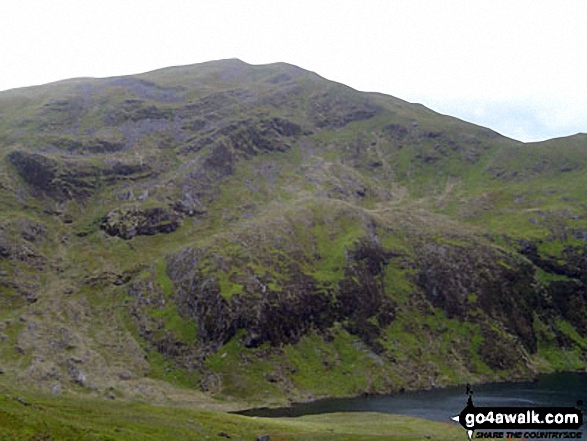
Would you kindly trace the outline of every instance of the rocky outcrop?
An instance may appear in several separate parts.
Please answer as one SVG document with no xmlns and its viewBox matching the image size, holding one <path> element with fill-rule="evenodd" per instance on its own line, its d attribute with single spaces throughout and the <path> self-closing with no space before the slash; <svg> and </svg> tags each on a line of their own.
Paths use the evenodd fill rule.
<svg viewBox="0 0 587 441">
<path fill-rule="evenodd" d="M 61 201 L 76 199 L 82 200 L 92 196 L 99 187 L 104 184 L 115 184 L 120 178 L 141 179 L 154 175 L 151 167 L 143 163 L 126 162 L 118 159 L 97 162 L 88 160 L 57 157 L 17 150 L 10 153 L 7 158 L 21 177 L 30 187 L 35 196 L 46 196 Z"/>
<path fill-rule="evenodd" d="M 548 301 L 545 305 L 552 311 L 568 320 L 582 335 L 587 335 L 587 323 L 585 319 L 587 315 L 587 259 L 585 247 L 571 246 L 564 247 L 559 258 L 540 254 L 536 243 L 525 241 L 520 241 L 520 252 L 529 259 L 539 268 L 560 279 L 550 281 L 545 288 Z"/>
<path fill-rule="evenodd" d="M 341 128 L 352 122 L 365 120 L 374 117 L 380 109 L 371 102 L 348 99 L 348 96 L 344 98 L 339 93 L 333 92 L 324 92 L 324 93 L 314 96 L 311 102 L 310 109 L 311 116 L 317 128 Z"/>
<path fill-rule="evenodd" d="M 41 276 L 47 269 L 48 258 L 42 251 L 42 246 L 48 243 L 47 228 L 42 224 L 33 221 L 25 217 L 21 217 L 10 221 L 0 221 L 0 304 L 9 309 L 20 305 L 37 302 L 41 289 Z"/>
<path fill-rule="evenodd" d="M 276 151 L 285 151 L 291 148 L 292 144 L 303 132 L 301 126 L 291 121 L 276 117 L 269 119 L 250 119 L 234 121 L 208 133 L 204 136 L 191 140 L 180 150 L 182 154 L 196 153 L 205 147 L 219 143 L 223 143 L 230 147 L 240 158 L 249 158 L 258 154 Z M 207 124 L 204 120 L 198 119 L 194 123 L 197 132 Z"/>
<path fill-rule="evenodd" d="M 419 257 L 417 282 L 433 305 L 445 311 L 448 317 L 457 317 L 462 320 L 471 320 L 476 311 L 488 318 L 500 324 L 508 331 L 520 339 L 528 351 L 535 352 L 537 348 L 536 338 L 533 329 L 533 313 L 544 301 L 543 293 L 535 288 L 534 271 L 531 265 L 521 259 L 492 247 L 478 243 L 465 244 L 461 246 L 436 244 L 430 243 L 418 247 Z"/>
<path fill-rule="evenodd" d="M 386 263 L 386 254 L 379 246 L 366 240 L 357 244 L 349 256 L 344 278 L 337 285 L 325 290 L 315 278 L 304 273 L 302 268 L 294 264 L 288 265 L 285 276 L 289 281 L 276 290 L 264 274 L 250 274 L 247 278 L 252 282 L 245 286 L 242 293 L 235 294 L 228 298 L 223 295 L 218 280 L 208 275 L 210 270 L 204 270 L 208 257 L 204 250 L 186 249 L 171 258 L 168 263 L 169 275 L 174 282 L 178 304 L 181 310 L 188 313 L 197 324 L 199 338 L 203 345 L 215 350 L 235 336 L 239 330 L 244 331 L 243 339 L 247 347 L 256 347 L 267 341 L 274 346 L 296 343 L 304 335 L 313 329 L 324 332 L 336 321 L 345 323 L 346 329 L 376 349 L 380 349 L 377 342 L 381 329 L 391 323 L 394 317 L 395 303 L 386 296 L 382 280 L 382 268 Z"/>
<path fill-rule="evenodd" d="M 7 157 L 10 163 L 14 166 L 21 177 L 26 182 L 39 192 L 46 192 L 57 197 L 64 197 L 63 191 L 54 187 L 54 183 L 59 173 L 59 163 L 55 160 L 49 158 L 41 154 L 29 153 L 22 151 L 13 151 Z"/>
<path fill-rule="evenodd" d="M 537 243 L 524 240 L 519 241 L 519 250 L 521 254 L 525 256 L 537 266 L 547 272 L 581 280 L 587 283 L 587 247 L 567 246 L 563 247 L 560 258 L 546 255 L 544 256 L 540 254 L 537 247 Z"/>
<path fill-rule="evenodd" d="M 171 119 L 173 115 L 172 109 L 161 108 L 157 106 L 148 104 L 141 100 L 131 99 L 127 99 L 108 112 L 104 119 L 105 124 L 112 126 L 118 126 L 129 121 L 134 122 L 142 120 L 164 120 Z"/>
<path fill-rule="evenodd" d="M 169 274 L 175 285 L 178 305 L 197 323 L 199 338 L 203 345 L 214 351 L 233 338 L 239 329 L 245 330 L 244 340 L 247 346 L 254 347 L 266 342 L 276 345 L 299 340 L 300 336 L 311 327 L 327 328 L 334 321 L 333 307 L 327 297 L 318 293 L 314 281 L 300 272 L 299 268 L 293 269 L 292 280 L 281 292 L 271 290 L 258 275 L 251 275 L 257 286 L 254 292 L 233 295 L 229 299 L 223 296 L 218 282 L 215 278 L 206 276 L 201 265 L 206 256 L 201 250 L 187 249 L 171 258 L 168 264 Z"/>
<path fill-rule="evenodd" d="M 393 254 L 385 251 L 379 244 L 367 239 L 362 239 L 348 256 L 344 279 L 339 283 L 336 298 L 336 319 L 345 324 L 345 329 L 350 333 L 359 337 L 377 353 L 383 350 L 378 340 L 382 335 L 382 331 L 395 319 L 396 302 L 386 295 L 383 277 L 384 266 L 389 263 L 389 259 Z"/>
<path fill-rule="evenodd" d="M 175 205 L 177 210 L 189 215 L 205 212 L 208 204 L 218 193 L 218 183 L 232 174 L 239 162 L 266 153 L 288 151 L 303 132 L 301 126 L 288 120 L 279 118 L 257 119 L 242 120 L 231 123 L 205 136 L 199 137 L 187 143 L 179 152 L 183 155 L 190 156 L 202 152 L 199 156 L 188 161 L 184 166 L 187 170 L 185 177 L 181 178 L 178 183 L 181 192 Z"/>
<path fill-rule="evenodd" d="M 302 134 L 302 130 L 300 126 L 290 121 L 279 118 L 273 118 L 271 119 L 262 119 L 259 121 L 246 120 L 237 122 L 222 129 L 219 133 L 227 137 L 233 149 L 246 157 L 250 157 L 265 152 L 278 151 L 282 152 L 291 148 L 291 142 Z"/>
<path fill-rule="evenodd" d="M 99 138 L 90 138 L 82 139 L 66 137 L 47 137 L 44 140 L 50 148 L 59 150 L 67 154 L 76 154 L 80 155 L 91 154 L 110 154 L 123 151 L 125 147 L 125 143 L 118 140 Z"/>
<path fill-rule="evenodd" d="M 159 233 L 169 233 L 174 231 L 180 226 L 181 220 L 180 216 L 171 209 L 164 207 L 152 207 L 148 208 L 132 207 L 128 207 L 111 211 L 105 215 L 100 226 L 104 230 L 110 235 L 119 237 L 127 240 L 139 235 L 153 235 Z"/>
</svg>

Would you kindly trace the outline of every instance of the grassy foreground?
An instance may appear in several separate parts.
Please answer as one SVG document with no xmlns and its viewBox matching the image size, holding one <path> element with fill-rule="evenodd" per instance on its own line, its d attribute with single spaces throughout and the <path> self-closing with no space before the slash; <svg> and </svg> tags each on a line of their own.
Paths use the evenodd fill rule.
<svg viewBox="0 0 587 441">
<path fill-rule="evenodd" d="M 114 401 L 5 393 L 0 393 L 0 440 L 44 440 L 176 440 L 252 440 L 267 434 L 271 441 L 362 440 L 464 439 L 465 433 L 457 426 L 431 422 L 409 417 L 374 413 L 341 413 L 295 418 L 283 418 L 275 419 L 246 417 L 219 412 Z"/>
</svg>

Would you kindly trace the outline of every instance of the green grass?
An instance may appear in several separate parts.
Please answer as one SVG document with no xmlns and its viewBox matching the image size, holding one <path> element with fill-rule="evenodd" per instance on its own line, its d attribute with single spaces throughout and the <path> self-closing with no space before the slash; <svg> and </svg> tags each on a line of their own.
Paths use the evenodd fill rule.
<svg viewBox="0 0 587 441">
<path fill-rule="evenodd" d="M 226 396 L 259 403 L 275 401 L 283 402 L 284 392 L 277 385 L 267 381 L 267 376 L 273 373 L 275 366 L 270 359 L 261 355 L 270 348 L 268 344 L 247 351 L 238 336 L 223 346 L 221 350 L 206 359 L 205 366 L 221 378 L 222 390 L 213 392 Z"/>
<path fill-rule="evenodd" d="M 176 387 L 195 390 L 199 389 L 199 384 L 201 377 L 200 373 L 196 371 L 191 371 L 187 369 L 178 367 L 174 360 L 169 358 L 152 348 L 151 347 L 147 355 L 147 359 L 149 363 L 150 371 L 148 375 L 151 379 L 162 380 Z"/>
<path fill-rule="evenodd" d="M 164 327 L 160 332 L 171 331 L 174 335 L 175 339 L 192 345 L 197 339 L 197 325 L 193 319 L 180 317 L 177 305 L 172 302 L 168 302 L 164 308 L 164 309 L 154 311 L 151 315 L 154 317 L 161 318 L 164 323 Z"/>
<path fill-rule="evenodd" d="M 480 358 L 478 351 L 479 345 L 483 344 L 479 324 L 452 319 L 448 319 L 442 311 L 436 309 L 427 314 L 422 313 L 408 307 L 402 307 L 398 312 L 398 317 L 385 331 L 385 339 L 384 344 L 388 354 L 399 368 L 398 377 L 410 387 L 409 381 L 415 381 L 414 374 L 409 369 L 404 370 L 403 366 L 418 366 L 416 374 L 428 375 L 436 385 L 444 385 L 456 382 L 470 381 L 475 382 L 482 378 L 489 378 L 497 376 Z M 430 386 L 429 379 L 425 377 L 416 382 L 418 388 Z"/>
<path fill-rule="evenodd" d="M 339 214 L 333 216 L 323 212 L 317 205 L 313 209 L 313 227 L 311 231 L 312 236 L 311 240 L 315 243 L 313 251 L 316 253 L 316 259 L 314 263 L 314 267 L 309 274 L 320 284 L 325 287 L 331 287 L 336 283 L 342 280 L 344 276 L 345 260 L 345 254 L 351 251 L 357 240 L 365 234 L 361 225 L 356 219 Z"/>
<path fill-rule="evenodd" d="M 563 275 L 556 274 L 550 273 L 538 268 L 536 272 L 536 277 L 539 282 L 546 286 L 548 286 L 551 282 L 558 281 L 573 280 L 567 276 Z"/>
<path fill-rule="evenodd" d="M 416 440 L 424 438 L 443 440 L 461 440 L 465 432 L 456 425 L 426 421 L 411 417 L 373 413 L 339 413 L 293 418 L 280 418 L 274 419 L 245 417 L 221 412 L 177 407 L 161 407 L 144 404 L 105 400 L 55 397 L 41 395 L 19 394 L 2 390 L 0 394 L 0 441 L 91 441 L 206 440 L 223 440 L 229 436 L 232 440 L 250 441 L 259 436 L 268 435 L 272 441 L 335 441 Z"/>
<path fill-rule="evenodd" d="M 538 339 L 538 350 L 534 357 L 537 364 L 544 372 L 583 370 L 585 362 L 584 355 L 587 350 L 587 339 L 581 336 L 571 324 L 564 320 L 557 320 L 555 326 L 557 331 L 563 334 L 577 345 L 574 347 L 561 348 L 557 343 L 554 331 L 543 323 L 535 313 L 533 321 L 534 329 Z"/>
<path fill-rule="evenodd" d="M 328 343 L 320 336 L 312 334 L 308 335 L 295 345 L 287 345 L 284 349 L 285 362 L 294 372 L 291 377 L 293 384 L 306 394 L 318 396 L 346 396 L 355 395 L 368 388 L 372 377 L 380 376 L 383 370 L 357 346 L 357 339 L 339 327 L 332 332 L 333 341 Z"/>
<path fill-rule="evenodd" d="M 577 345 L 576 349 L 580 350 L 587 351 L 587 338 L 580 335 L 575 328 L 568 321 L 564 320 L 558 320 L 556 324 L 558 329 L 565 335 L 571 339 Z"/>
<path fill-rule="evenodd" d="M 231 282 L 231 274 L 224 272 L 217 272 L 217 280 L 220 290 L 221 294 L 224 298 L 229 299 L 234 295 L 240 294 L 244 293 L 244 287 L 242 284 Z"/>
</svg>

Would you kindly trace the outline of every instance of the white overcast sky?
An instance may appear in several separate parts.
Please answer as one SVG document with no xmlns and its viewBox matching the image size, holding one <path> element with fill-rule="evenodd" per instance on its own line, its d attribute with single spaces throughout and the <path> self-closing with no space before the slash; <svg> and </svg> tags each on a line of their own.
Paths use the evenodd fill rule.
<svg viewBox="0 0 587 441">
<path fill-rule="evenodd" d="M 297 65 L 360 90 L 383 92 L 493 129 L 512 138 L 528 141 L 587 132 L 587 1 L 493 0 L 386 0 L 331 1 L 327 0 L 212 0 L 208 1 L 158 0 L 0 0 L 0 90 L 45 83 L 73 77 L 100 77 L 138 73 L 163 67 L 236 57 L 253 64 L 282 61 Z"/>
</svg>

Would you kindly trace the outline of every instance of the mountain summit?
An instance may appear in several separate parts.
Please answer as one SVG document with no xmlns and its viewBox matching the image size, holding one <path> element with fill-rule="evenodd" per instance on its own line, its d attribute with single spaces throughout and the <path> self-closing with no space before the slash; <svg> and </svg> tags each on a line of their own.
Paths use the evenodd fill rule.
<svg viewBox="0 0 587 441">
<path fill-rule="evenodd" d="M 584 135 L 524 145 L 488 130 L 389 96 L 359 92 L 284 62 L 256 67 L 235 59 L 172 68 L 137 75 L 102 79 L 78 79 L 0 93 L 0 366 L 3 377 L 35 389 L 163 400 L 173 391 L 200 390 L 212 395 L 265 402 L 384 392 L 461 383 L 530 377 L 542 371 L 586 369 L 587 363 L 587 202 L 586 191 L 587 141 Z"/>
</svg>

